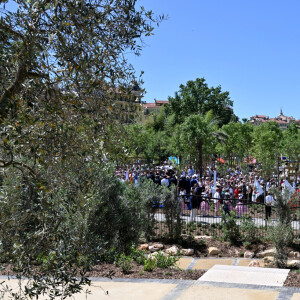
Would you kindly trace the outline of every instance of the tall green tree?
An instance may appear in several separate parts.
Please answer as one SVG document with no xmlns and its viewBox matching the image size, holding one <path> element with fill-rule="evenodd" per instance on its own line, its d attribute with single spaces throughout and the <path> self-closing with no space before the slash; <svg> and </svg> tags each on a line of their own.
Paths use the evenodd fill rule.
<svg viewBox="0 0 300 300">
<path fill-rule="evenodd" d="M 196 114 L 195 115 L 191 115 L 185 119 L 181 126 L 181 136 L 185 148 L 188 153 L 194 156 L 197 161 L 197 165 L 201 178 L 203 174 L 203 148 L 209 146 L 207 145 L 212 144 L 214 139 L 222 140 L 226 139 L 227 135 L 223 132 L 219 130 L 217 125 L 218 121 L 214 118 L 211 111 L 204 116 Z"/>
<path fill-rule="evenodd" d="M 225 143 L 219 143 L 216 150 L 219 153 L 224 157 L 230 162 L 232 162 L 233 158 L 236 157 L 240 158 L 242 161 L 249 156 L 251 150 L 252 144 L 252 137 L 253 127 L 251 124 L 247 123 L 242 124 L 241 122 L 231 122 L 222 126 L 222 130 L 226 133 L 228 137 Z"/>
<path fill-rule="evenodd" d="M 152 13 L 138 7 L 135 0 L 47 1 L 35 1 L 20 0 L 14 1 L 17 8 L 10 12 L 5 5 L 6 1 L 0 1 L 0 176 L 1 212 L 8 212 L 0 220 L 0 255 L 24 275 L 31 278 L 34 273 L 32 263 L 40 263 L 44 268 L 30 291 L 30 296 L 38 296 L 49 285 L 55 289 L 55 283 L 70 284 L 70 289 L 62 297 L 77 292 L 83 282 L 76 283 L 76 268 L 89 265 L 94 257 L 83 233 L 86 226 L 84 212 L 81 218 L 76 218 L 76 213 L 89 208 L 84 205 L 102 191 L 113 196 L 114 186 L 109 184 L 103 190 L 98 175 L 103 171 L 102 178 L 106 173 L 108 168 L 103 157 L 105 150 L 103 146 L 109 130 L 108 123 L 112 123 L 114 108 L 110 95 L 114 92 L 116 86 L 128 87 L 135 78 L 134 70 L 126 58 L 125 53 L 129 51 L 139 55 L 142 47 L 144 37 L 151 35 L 156 22 L 161 22 Z M 93 249 L 101 250 L 105 245 L 102 238 L 98 238 L 103 244 L 93 244 Z M 104 207 L 107 212 L 111 206 L 106 203 Z M 117 182 L 116 187 L 121 188 Z M 119 196 L 124 194 L 121 190 Z"/>
<path fill-rule="evenodd" d="M 214 116 L 219 119 L 219 125 L 221 126 L 237 119 L 237 118 L 233 113 L 233 102 L 229 96 L 229 91 L 222 92 L 221 86 L 213 87 L 209 87 L 203 78 L 197 78 L 196 80 L 187 82 L 186 85 L 180 85 L 178 92 L 175 92 L 175 97 L 169 97 L 169 102 L 168 113 L 175 115 L 177 123 L 182 123 L 186 117 L 194 113 L 205 115 L 207 112 L 212 111 Z"/>
<path fill-rule="evenodd" d="M 276 122 L 267 122 L 254 127 L 253 138 L 253 154 L 257 161 L 257 162 L 262 164 L 262 169 L 266 177 L 270 176 L 272 173 L 277 171 L 278 159 L 281 152 L 281 145 L 283 133 L 279 126 Z"/>
</svg>

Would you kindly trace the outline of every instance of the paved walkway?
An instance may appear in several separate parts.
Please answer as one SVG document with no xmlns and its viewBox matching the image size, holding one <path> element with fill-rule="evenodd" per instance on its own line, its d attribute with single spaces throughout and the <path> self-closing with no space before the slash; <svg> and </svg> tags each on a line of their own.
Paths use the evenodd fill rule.
<svg viewBox="0 0 300 300">
<path fill-rule="evenodd" d="M 148 300 L 176 300 L 210 299 L 215 300 L 222 299 L 235 300 L 252 299 L 267 300 L 271 299 L 284 300 L 292 299 L 293 300 L 300 299 L 300 288 L 290 288 L 279 286 L 275 286 L 271 281 L 270 285 L 248 284 L 244 282 L 240 278 L 244 278 L 249 283 L 247 276 L 257 276 L 257 272 L 263 272 L 273 274 L 272 269 L 257 270 L 261 268 L 251 268 L 251 275 L 247 274 L 247 268 L 237 267 L 240 265 L 246 265 L 250 260 L 239 259 L 217 258 L 196 259 L 192 258 L 184 257 L 177 263 L 181 268 L 190 270 L 197 269 L 209 269 L 207 273 L 218 270 L 228 271 L 233 268 L 234 271 L 242 271 L 239 280 L 240 283 L 227 282 L 230 274 L 225 275 L 224 280 L 219 282 L 211 280 L 213 277 L 209 278 L 209 281 L 199 280 L 194 281 L 190 280 L 174 280 L 140 279 L 115 279 L 111 280 L 106 278 L 92 278 L 92 286 L 86 287 L 85 291 L 80 294 L 76 294 L 73 299 L 80 300 L 97 300 L 101 299 L 118 300 L 135 300 L 139 299 Z M 4 276 L 0 276 L 0 282 L 4 281 L 14 289 L 18 289 L 18 284 L 17 280 L 8 280 Z M 5 295 L 2 298 L 0 293 L 0 299 L 12 299 Z M 49 299 L 46 297 L 38 299 Z M 277 273 L 282 273 L 280 269 Z M 236 278 L 238 276 L 231 276 Z"/>
</svg>

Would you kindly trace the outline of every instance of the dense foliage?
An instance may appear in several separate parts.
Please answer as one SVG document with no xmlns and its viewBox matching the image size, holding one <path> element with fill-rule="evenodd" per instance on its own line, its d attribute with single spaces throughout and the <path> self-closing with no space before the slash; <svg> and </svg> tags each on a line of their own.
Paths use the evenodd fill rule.
<svg viewBox="0 0 300 300">
<path fill-rule="evenodd" d="M 26 289 L 25 294 L 32 297 L 47 293 L 49 298 L 60 295 L 64 297 L 78 291 L 87 280 L 84 275 L 90 264 L 101 259 L 107 250 L 112 248 L 127 252 L 132 242 L 136 241 L 146 228 L 145 217 L 137 208 L 144 207 L 140 193 L 133 188 L 120 183 L 115 177 L 106 159 L 103 144 L 107 142 L 107 133 L 113 120 L 110 116 L 118 112 L 114 110 L 112 101 L 117 87 L 126 95 L 135 77 L 134 70 L 125 56 L 125 51 L 140 55 L 144 37 L 151 35 L 155 24 L 161 22 L 161 17 L 156 18 L 142 7 L 138 7 L 135 0 L 51 1 L 19 1 L 1 1 L 0 20 L 0 180 L 0 256 L 3 263 L 12 265 L 15 273 L 35 279 L 32 287 Z M 76 280 L 78 269 L 82 269 L 81 280 Z"/>
</svg>

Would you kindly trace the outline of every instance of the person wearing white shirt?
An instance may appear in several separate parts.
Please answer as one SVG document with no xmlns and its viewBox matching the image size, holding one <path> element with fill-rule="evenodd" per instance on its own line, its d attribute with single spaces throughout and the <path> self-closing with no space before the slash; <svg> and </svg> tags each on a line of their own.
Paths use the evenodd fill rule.
<svg viewBox="0 0 300 300">
<path fill-rule="evenodd" d="M 165 185 L 165 186 L 169 187 L 169 183 L 170 185 L 169 180 L 166 175 L 165 175 L 163 179 L 161 181 L 161 185 Z"/>
<path fill-rule="evenodd" d="M 265 217 L 267 221 L 271 216 L 271 208 L 274 203 L 274 200 L 273 195 L 272 197 L 268 191 L 267 194 L 265 201 Z"/>
<path fill-rule="evenodd" d="M 217 188 L 216 191 L 213 196 L 214 199 L 213 199 L 215 206 L 215 210 L 216 216 L 219 216 L 220 203 L 219 200 L 221 197 L 220 198 L 219 188 Z"/>
</svg>

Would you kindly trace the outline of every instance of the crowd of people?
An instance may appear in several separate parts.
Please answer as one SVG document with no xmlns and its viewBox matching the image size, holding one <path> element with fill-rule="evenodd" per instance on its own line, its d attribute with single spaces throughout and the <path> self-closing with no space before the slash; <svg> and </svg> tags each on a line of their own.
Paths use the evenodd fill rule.
<svg viewBox="0 0 300 300">
<path fill-rule="evenodd" d="M 273 186 L 282 189 L 288 184 L 291 189 L 295 192 L 299 192 L 299 184 L 293 182 L 291 186 L 286 180 L 284 176 L 280 179 L 274 176 L 266 179 L 262 177 L 259 171 L 255 168 L 245 174 L 238 168 L 228 168 L 226 174 L 221 174 L 213 168 L 206 168 L 202 177 L 196 172 L 194 168 L 190 165 L 180 173 L 166 162 L 161 165 L 154 168 L 144 168 L 140 166 L 134 166 L 129 169 L 120 169 L 115 172 L 121 181 L 128 182 L 137 185 L 143 180 L 150 180 L 159 185 L 164 185 L 168 187 L 172 185 L 177 186 L 179 195 L 182 203 L 182 213 L 190 209 L 190 220 L 194 222 L 196 215 L 198 209 L 203 216 L 207 216 L 212 209 L 216 217 L 220 216 L 220 211 L 223 210 L 225 214 L 230 214 L 230 211 L 234 210 L 239 218 L 247 213 L 247 205 L 254 202 L 266 205 L 265 211 L 266 219 L 271 218 L 271 208 L 274 201 L 273 197 L 269 191 Z"/>
</svg>

